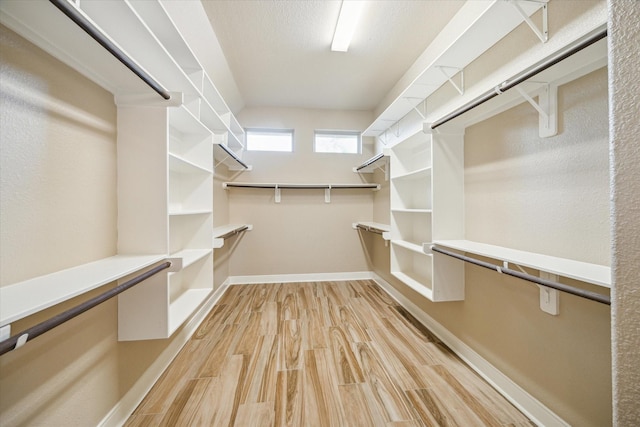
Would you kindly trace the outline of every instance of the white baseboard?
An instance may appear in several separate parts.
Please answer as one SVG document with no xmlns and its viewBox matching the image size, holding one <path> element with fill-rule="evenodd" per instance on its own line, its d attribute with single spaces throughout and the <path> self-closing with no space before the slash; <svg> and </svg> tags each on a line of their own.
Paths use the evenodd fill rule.
<svg viewBox="0 0 640 427">
<path fill-rule="evenodd" d="M 188 341 L 215 304 L 220 298 L 229 285 L 228 278 L 208 299 L 192 317 L 189 321 L 173 338 L 169 345 L 142 375 L 131 388 L 114 407 L 102 420 L 98 425 L 102 427 L 122 426 L 148 393 L 179 352 Z"/>
<path fill-rule="evenodd" d="M 365 271 L 361 272 L 349 272 L 327 273 L 293 274 L 267 275 L 235 276 L 228 277 L 231 285 L 238 284 L 278 283 L 297 282 L 330 281 L 357 280 L 364 280 L 373 279 L 373 273 L 370 271 Z"/>
<path fill-rule="evenodd" d="M 549 427 L 568 427 L 571 426 L 547 407 L 523 389 L 438 322 L 419 308 L 410 300 L 400 293 L 390 284 L 376 274 L 372 273 L 373 279 L 393 298 L 436 336 L 509 401 L 537 425 Z"/>
</svg>

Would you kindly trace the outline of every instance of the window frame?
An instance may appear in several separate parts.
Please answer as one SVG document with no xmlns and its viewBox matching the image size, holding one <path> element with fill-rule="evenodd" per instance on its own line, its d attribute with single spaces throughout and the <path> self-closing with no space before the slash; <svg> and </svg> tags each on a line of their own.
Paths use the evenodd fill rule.
<svg viewBox="0 0 640 427">
<path fill-rule="evenodd" d="M 362 134 L 360 131 L 350 130 L 342 130 L 320 129 L 314 130 L 313 143 L 313 152 L 320 154 L 362 154 Z M 357 146 L 355 152 L 348 152 L 326 151 L 318 151 L 317 146 L 317 137 L 320 136 L 330 136 L 334 135 L 339 136 L 339 135 L 346 136 L 357 136 Z"/>
<path fill-rule="evenodd" d="M 258 127 L 254 128 L 250 127 L 244 129 L 245 138 L 245 151 L 258 152 L 283 153 L 293 153 L 295 146 L 295 133 L 294 129 L 290 128 L 272 128 Z M 286 134 L 291 136 L 291 149 L 289 150 L 258 149 L 249 149 L 249 137 L 250 133 L 277 134 Z"/>
</svg>

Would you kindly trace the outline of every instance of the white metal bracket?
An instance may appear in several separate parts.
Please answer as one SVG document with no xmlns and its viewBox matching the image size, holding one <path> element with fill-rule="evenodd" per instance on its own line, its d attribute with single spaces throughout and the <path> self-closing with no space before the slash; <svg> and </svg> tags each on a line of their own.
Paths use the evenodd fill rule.
<svg viewBox="0 0 640 427">
<path fill-rule="evenodd" d="M 464 94 L 464 69 L 456 67 L 444 66 L 436 66 L 440 71 L 447 79 L 456 90 L 462 95 Z M 458 84 L 452 79 L 456 74 L 460 74 L 460 83 Z M 446 70 L 448 69 L 451 70 L 455 70 L 454 74 L 449 75 Z"/>
<path fill-rule="evenodd" d="M 538 103 L 520 86 L 516 86 L 516 90 L 520 93 L 522 97 L 538 111 L 539 115 L 539 137 L 550 137 L 557 134 L 557 85 L 546 83 L 544 83 L 544 88 L 538 93 Z"/>
<path fill-rule="evenodd" d="M 424 120 L 426 119 L 426 113 L 427 115 L 426 106 L 426 98 L 422 99 L 423 98 L 409 97 L 405 97 L 404 99 L 409 103 L 414 111 Z M 421 104 L 422 104 L 423 110 L 423 112 L 417 107 Z M 414 104 L 414 100 L 419 100 L 418 104 Z"/>
<path fill-rule="evenodd" d="M 275 203 L 280 203 L 281 201 L 281 190 L 276 183 L 275 188 L 275 194 L 274 199 Z"/>
<path fill-rule="evenodd" d="M 0 328 L 0 342 L 3 341 L 7 340 L 11 335 L 11 324 L 7 324 L 1 327 Z"/>
<path fill-rule="evenodd" d="M 541 310 L 549 314 L 554 315 L 559 315 L 559 292 L 558 290 L 539 285 L 540 291 L 540 306 Z M 558 281 L 558 276 L 554 274 L 542 271 L 540 271 L 540 278 L 556 282 Z"/>
<path fill-rule="evenodd" d="M 331 201 L 331 186 L 329 186 L 329 187 L 325 189 L 325 203 L 330 203 Z"/>
<path fill-rule="evenodd" d="M 541 41 L 543 43 L 547 42 L 548 38 L 548 6 L 546 1 L 526 0 L 510 0 L 509 2 L 521 16 L 527 24 L 535 34 Z M 520 1 L 524 1 L 536 3 L 542 3 L 542 30 L 540 30 L 522 8 L 519 3 Z"/>
</svg>

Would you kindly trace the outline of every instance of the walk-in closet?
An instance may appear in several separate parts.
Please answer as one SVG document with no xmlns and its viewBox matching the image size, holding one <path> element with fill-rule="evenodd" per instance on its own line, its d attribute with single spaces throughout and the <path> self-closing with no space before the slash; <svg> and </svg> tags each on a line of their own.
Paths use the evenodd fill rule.
<svg viewBox="0 0 640 427">
<path fill-rule="evenodd" d="M 304 1 L 160 0 L 0 0 L 0 426 L 19 426 L 636 426 L 640 421 L 640 251 L 640 171 L 639 130 L 640 4 L 631 0 L 319 0 Z"/>
</svg>

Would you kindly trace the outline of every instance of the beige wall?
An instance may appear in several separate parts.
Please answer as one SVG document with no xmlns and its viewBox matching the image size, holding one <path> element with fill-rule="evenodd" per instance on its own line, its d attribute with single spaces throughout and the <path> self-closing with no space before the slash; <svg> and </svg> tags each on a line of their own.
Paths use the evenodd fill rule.
<svg viewBox="0 0 640 427">
<path fill-rule="evenodd" d="M 610 71 L 610 94 L 611 112 L 610 116 L 612 157 L 612 234 L 614 251 L 612 265 L 614 289 L 612 301 L 613 353 L 614 390 L 613 394 L 614 418 L 615 425 L 626 426 L 636 425 L 640 419 L 640 330 L 640 250 L 640 147 L 638 140 L 640 125 L 638 118 L 640 87 L 638 72 L 640 65 L 640 3 L 631 1 L 609 1 L 610 30 L 609 45 L 611 58 Z"/>
<path fill-rule="evenodd" d="M 332 190 L 330 203 L 325 203 L 323 190 L 282 190 L 282 201 L 278 204 L 274 203 L 274 190 L 235 189 L 229 191 L 230 221 L 254 224 L 254 230 L 244 235 L 236 248 L 230 264 L 230 274 L 234 276 L 255 275 L 323 273 L 369 271 L 358 234 L 350 225 L 357 220 L 371 220 L 373 193 L 369 190 Z M 371 113 L 336 111 L 272 108 L 252 108 L 243 110 L 238 117 L 243 126 L 294 129 L 294 153 L 245 152 L 244 161 L 253 166 L 253 171 L 242 174 L 237 181 L 288 183 L 360 183 L 366 179 L 351 170 L 371 156 L 371 144 L 366 144 L 362 154 L 313 154 L 313 129 L 362 130 L 372 121 Z"/>
<path fill-rule="evenodd" d="M 116 160 L 116 110 L 112 95 L 4 27 L 0 26 L 1 113 L 0 134 L 1 184 L 0 199 L 0 279 L 2 286 L 116 254 L 117 226 Z M 164 340 L 118 343 L 117 338 L 117 302 L 114 298 L 28 343 L 23 347 L 0 357 L 0 419 L 3 426 L 35 425 L 80 426 L 97 425 L 122 398 L 173 340 Z M 103 291 L 111 285 L 106 286 L 12 324 L 12 333 L 17 333 Z"/>
</svg>

